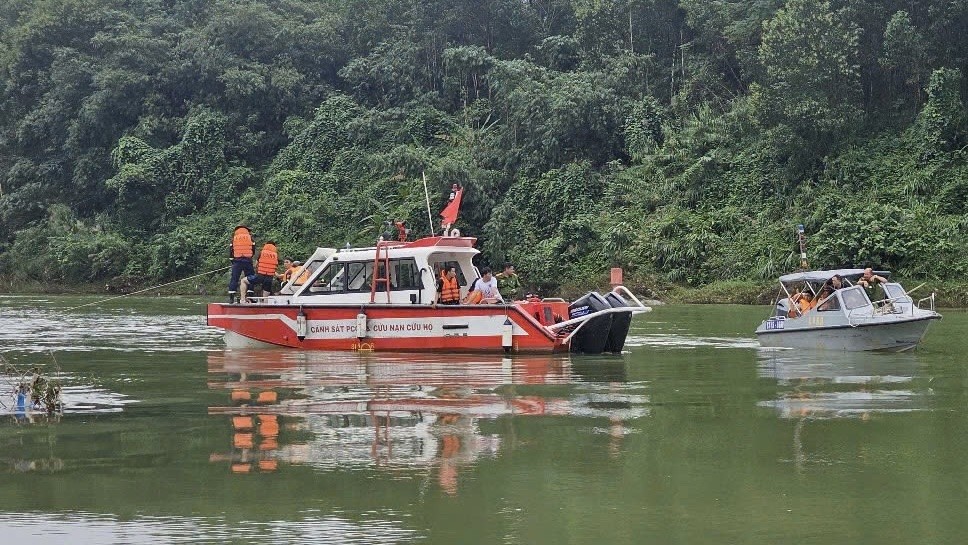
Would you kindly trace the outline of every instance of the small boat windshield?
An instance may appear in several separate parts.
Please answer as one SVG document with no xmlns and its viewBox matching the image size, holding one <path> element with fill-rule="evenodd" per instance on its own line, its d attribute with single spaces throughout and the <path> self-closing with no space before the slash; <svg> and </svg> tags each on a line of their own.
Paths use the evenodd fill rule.
<svg viewBox="0 0 968 545">
<path fill-rule="evenodd" d="M 868 306 L 871 304 L 862 288 L 854 287 L 841 291 L 841 297 L 847 310 L 851 310 Z"/>
<path fill-rule="evenodd" d="M 893 300 L 910 300 L 907 294 L 901 285 L 896 283 L 888 283 L 883 285 L 883 288 L 888 299 Z"/>
</svg>

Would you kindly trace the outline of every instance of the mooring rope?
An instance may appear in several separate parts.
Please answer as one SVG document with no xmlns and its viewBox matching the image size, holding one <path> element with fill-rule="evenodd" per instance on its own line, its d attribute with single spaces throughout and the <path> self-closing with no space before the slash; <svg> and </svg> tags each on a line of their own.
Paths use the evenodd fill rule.
<svg viewBox="0 0 968 545">
<path fill-rule="evenodd" d="M 188 277 L 139 290 L 133 292 L 88 303 L 66 309 L 65 312 L 74 310 L 85 307 L 99 304 L 137 294 L 142 293 L 189 280 L 203 276 L 224 271 L 230 269 L 232 266 L 227 266 L 221 268 L 205 272 Z"/>
</svg>

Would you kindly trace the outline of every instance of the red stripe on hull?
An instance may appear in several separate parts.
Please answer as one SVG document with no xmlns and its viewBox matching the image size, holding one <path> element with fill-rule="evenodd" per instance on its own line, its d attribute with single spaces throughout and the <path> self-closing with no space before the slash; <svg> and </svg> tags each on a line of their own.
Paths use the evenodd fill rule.
<svg viewBox="0 0 968 545">
<path fill-rule="evenodd" d="M 567 345 L 563 345 L 554 335 L 516 307 L 490 306 L 439 306 L 435 308 L 426 306 L 405 307 L 372 305 L 365 307 L 369 331 L 360 339 L 355 332 L 356 317 L 360 310 L 360 306 L 302 306 L 310 331 L 305 339 L 299 340 L 296 334 L 296 322 L 300 306 L 251 305 L 247 306 L 212 303 L 208 305 L 208 324 L 260 342 L 283 347 L 316 350 L 345 351 L 373 350 L 381 351 L 440 352 L 504 352 L 500 327 L 508 317 L 515 326 L 512 353 L 567 351 Z"/>
</svg>

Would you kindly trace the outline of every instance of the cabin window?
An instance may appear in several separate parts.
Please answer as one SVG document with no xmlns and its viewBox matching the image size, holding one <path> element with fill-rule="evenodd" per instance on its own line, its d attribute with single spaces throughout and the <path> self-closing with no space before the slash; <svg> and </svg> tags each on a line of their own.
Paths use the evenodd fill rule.
<svg viewBox="0 0 968 545">
<path fill-rule="evenodd" d="M 817 307 L 816 306 L 817 311 L 831 311 L 840 310 L 840 303 L 835 293 L 823 301 L 819 303 Z"/>
<path fill-rule="evenodd" d="M 372 271 L 373 261 L 367 262 L 350 262 L 346 263 L 347 275 L 347 286 L 348 291 L 369 291 L 372 278 Z"/>
<path fill-rule="evenodd" d="M 390 259 L 391 274 L 390 278 L 390 291 L 423 289 L 419 270 L 413 257 L 403 259 Z M 340 282 L 340 291 L 345 284 L 347 292 L 371 292 L 374 275 L 374 261 L 367 261 L 345 262 L 345 282 Z M 382 260 L 377 265 L 377 277 L 386 277 Z M 377 291 L 382 291 L 386 288 L 382 284 L 377 286 Z"/>
<path fill-rule="evenodd" d="M 342 292 L 344 287 L 343 263 L 339 262 L 332 262 L 319 275 L 309 288 L 308 292 L 312 294 Z"/>
<path fill-rule="evenodd" d="M 841 297 L 847 310 L 851 310 L 871 305 L 865 294 L 861 288 L 851 288 L 840 292 Z"/>
<path fill-rule="evenodd" d="M 908 299 L 907 295 L 903 288 L 898 284 L 884 284 L 883 288 L 888 299 L 899 300 L 904 300 Z"/>
<path fill-rule="evenodd" d="M 423 285 L 419 270 L 413 257 L 399 260 L 391 260 L 391 267 L 394 273 L 392 276 L 392 289 L 403 290 L 409 290 L 422 289 Z"/>
</svg>

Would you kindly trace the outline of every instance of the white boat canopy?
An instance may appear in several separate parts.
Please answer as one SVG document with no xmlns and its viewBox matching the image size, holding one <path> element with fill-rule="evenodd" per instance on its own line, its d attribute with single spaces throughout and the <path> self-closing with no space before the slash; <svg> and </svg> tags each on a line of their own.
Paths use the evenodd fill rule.
<svg viewBox="0 0 968 545">
<path fill-rule="evenodd" d="M 863 275 L 865 269 L 837 269 L 833 270 L 826 270 L 810 271 L 795 273 L 784 275 L 779 278 L 780 283 L 785 284 L 803 282 L 827 282 L 833 277 L 837 275 L 847 279 L 854 280 Z M 874 271 L 874 274 L 887 278 L 891 273 L 888 271 Z"/>
</svg>

